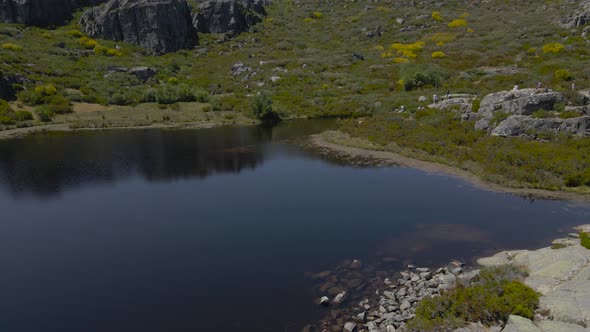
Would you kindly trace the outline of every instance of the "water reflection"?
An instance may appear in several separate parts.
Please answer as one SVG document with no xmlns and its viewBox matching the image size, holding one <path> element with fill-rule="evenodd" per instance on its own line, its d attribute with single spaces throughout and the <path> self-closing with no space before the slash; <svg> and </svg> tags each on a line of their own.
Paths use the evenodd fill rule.
<svg viewBox="0 0 590 332">
<path fill-rule="evenodd" d="M 254 126 L 238 128 L 225 127 L 200 130 L 159 130 L 51 133 L 34 135 L 18 141 L 8 141 L 0 142 L 0 187 L 16 196 L 31 194 L 47 197 L 61 193 L 67 189 L 101 183 L 109 183 L 125 177 L 140 176 L 150 181 L 166 181 L 183 178 L 204 178 L 217 173 L 237 173 L 260 166 L 265 161 L 265 153 L 271 142 L 300 138 L 305 135 L 316 133 L 335 124 L 334 120 L 320 121 L 293 121 L 275 126 Z"/>
</svg>

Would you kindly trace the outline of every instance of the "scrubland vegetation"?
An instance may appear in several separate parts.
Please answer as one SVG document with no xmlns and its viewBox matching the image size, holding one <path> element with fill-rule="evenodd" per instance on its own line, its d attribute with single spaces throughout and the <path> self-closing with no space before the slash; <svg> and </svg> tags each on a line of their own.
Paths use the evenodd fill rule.
<svg viewBox="0 0 590 332">
<path fill-rule="evenodd" d="M 421 301 L 416 310 L 416 317 L 408 322 L 407 327 L 409 331 L 447 331 L 462 327 L 469 322 L 478 322 L 492 326 L 498 325 L 506 321 L 509 315 L 517 315 L 532 319 L 534 314 L 534 310 L 539 306 L 539 294 L 522 282 L 527 273 L 512 266 L 502 266 L 493 268 L 484 268 L 472 283 L 465 285 L 460 285 L 456 288 L 438 297 L 429 298 Z"/>
<path fill-rule="evenodd" d="M 344 121 L 341 130 L 351 136 L 366 139 L 376 148 L 390 151 L 416 158 L 446 164 L 466 170 L 492 182 L 514 187 L 523 187 L 556 190 L 564 189 L 585 192 L 590 184 L 590 156 L 585 152 L 590 151 L 590 140 L 547 133 L 544 140 L 532 140 L 521 138 L 507 138 L 490 136 L 482 131 L 474 130 L 474 121 L 461 121 L 458 115 L 450 111 L 423 110 L 412 114 L 377 114 L 361 121 L 353 120 Z"/>
<path fill-rule="evenodd" d="M 200 46 L 161 56 L 152 56 L 136 46 L 91 38 L 81 32 L 75 22 L 52 30 L 0 24 L 0 72 L 4 74 L 21 73 L 27 80 L 16 101 L 10 104 L 13 111 L 3 111 L 1 128 L 32 125 L 44 122 L 68 121 L 91 116 L 77 113 L 75 105 L 98 104 L 113 112 L 125 107 L 141 113 L 145 103 L 161 110 L 187 109 L 181 104 L 200 103 L 194 114 L 224 112 L 224 116 L 257 120 L 298 117 L 364 117 L 363 125 L 346 122 L 342 130 L 386 148 L 401 149 L 416 157 L 442 162 L 469 170 L 491 181 L 512 185 L 552 189 L 577 187 L 582 192 L 589 183 L 587 140 L 546 134 L 543 141 L 489 137 L 472 129 L 472 122 L 462 122 L 451 114 L 423 111 L 408 116 L 388 114 L 402 105 L 411 110 L 427 106 L 433 94 L 468 93 L 477 95 L 476 105 L 487 93 L 519 87 L 534 87 L 538 82 L 557 91 L 568 91 L 573 81 L 580 87 L 590 87 L 589 44 L 581 35 L 582 28 L 567 30 L 556 24 L 559 19 L 570 14 L 572 5 L 565 1 L 499 1 L 481 2 L 447 1 L 440 8 L 426 2 L 411 6 L 406 2 L 293 1 L 278 0 L 268 7 L 268 17 L 249 31 L 227 41 L 218 35 L 200 35 Z M 155 76 L 143 79 L 119 69 L 145 66 L 157 70 Z M 174 121 L 174 117 L 161 116 L 145 121 L 130 121 L 130 125 Z M 85 118 L 85 122 L 104 123 L 101 114 L 89 112 L 95 119 Z M 249 71 L 234 73 L 231 67 L 240 61 Z M 560 112 L 560 117 L 569 118 L 577 115 Z M 33 121 L 24 115 L 23 111 L 34 114 Z M 146 118 L 141 114 L 130 118 Z M 114 118 L 109 111 L 100 111 Z M 428 101 L 418 101 L 424 95 Z"/>
</svg>

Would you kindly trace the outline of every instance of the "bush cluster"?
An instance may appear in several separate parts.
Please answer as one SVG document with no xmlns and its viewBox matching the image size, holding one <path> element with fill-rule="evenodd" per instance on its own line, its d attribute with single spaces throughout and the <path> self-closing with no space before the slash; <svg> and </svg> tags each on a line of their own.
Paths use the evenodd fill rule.
<svg viewBox="0 0 590 332">
<path fill-rule="evenodd" d="M 151 88 L 146 91 L 143 97 L 143 102 L 156 102 L 160 104 L 173 104 L 179 102 L 200 102 L 205 103 L 209 101 L 209 94 L 205 91 L 192 88 L 186 84 L 165 85 L 154 88 Z"/>
<path fill-rule="evenodd" d="M 463 326 L 469 322 L 479 322 L 489 325 L 497 325 L 507 320 L 510 315 L 517 315 L 528 318 L 532 318 L 535 310 L 539 304 L 539 295 L 532 289 L 520 281 L 525 274 L 512 266 L 501 266 L 503 267 L 484 268 L 469 286 L 460 286 L 438 297 L 428 298 L 421 301 L 416 310 L 416 317 L 407 323 L 409 331 L 425 331 L 454 329 Z"/>
<path fill-rule="evenodd" d="M 57 114 L 61 114 L 70 113 L 72 110 L 72 106 L 70 100 L 59 94 L 57 89 L 53 84 L 37 85 L 33 90 L 24 90 L 18 93 L 18 98 L 28 105 L 32 106 L 36 106 L 35 111 L 39 116 L 42 121 L 49 121 Z"/>
<path fill-rule="evenodd" d="M 411 91 L 419 88 L 430 87 L 437 87 L 441 86 L 447 75 L 445 72 L 438 68 L 431 65 L 413 65 L 407 64 L 402 70 L 402 74 L 403 88 L 407 91 Z"/>
<path fill-rule="evenodd" d="M 25 111 L 17 111 L 15 112 L 5 100 L 0 99 L 0 124 L 5 125 L 12 125 L 18 122 L 22 122 L 32 120 L 33 118 L 32 113 Z"/>
<path fill-rule="evenodd" d="M 273 104 L 271 99 L 264 95 L 258 95 L 251 100 L 250 106 L 250 110 L 253 116 L 258 119 L 262 121 L 275 121 L 281 119 L 277 112 L 273 108 Z"/>
<path fill-rule="evenodd" d="M 557 54 L 561 52 L 565 49 L 565 46 L 563 44 L 559 43 L 548 43 L 550 44 L 545 44 L 542 48 L 542 52 L 545 54 Z"/>
<path fill-rule="evenodd" d="M 456 19 L 452 21 L 448 24 L 448 27 L 452 29 L 456 28 L 463 27 L 467 26 L 467 21 L 464 19 Z"/>
<path fill-rule="evenodd" d="M 22 46 L 19 45 L 14 43 L 6 43 L 2 44 L 2 49 L 6 50 L 15 51 L 21 51 L 23 50 Z"/>
</svg>

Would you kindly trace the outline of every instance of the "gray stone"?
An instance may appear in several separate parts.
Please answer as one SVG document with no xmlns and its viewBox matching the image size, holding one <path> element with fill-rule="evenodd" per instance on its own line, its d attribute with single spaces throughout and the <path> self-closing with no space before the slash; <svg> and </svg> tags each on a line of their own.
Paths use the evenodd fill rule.
<svg viewBox="0 0 590 332">
<path fill-rule="evenodd" d="M 18 87 L 26 83 L 27 81 L 23 76 L 19 74 L 9 75 L 3 75 L 0 72 L 0 99 L 9 100 L 16 100 L 16 94 L 19 89 Z"/>
<path fill-rule="evenodd" d="M 132 68 L 127 72 L 137 77 L 138 79 L 142 81 L 146 81 L 157 74 L 157 70 L 153 69 L 149 67 L 134 67 L 136 68 Z"/>
<path fill-rule="evenodd" d="M 266 14 L 265 5 L 269 2 L 266 0 L 211 0 L 201 2 L 193 19 L 193 24 L 198 31 L 204 33 L 227 33 L 233 35 L 246 31 L 253 25 L 262 21 L 262 19 Z"/>
<path fill-rule="evenodd" d="M 502 331 L 505 332 L 543 332 L 538 328 L 536 327 L 531 320 L 518 316 L 511 315 L 508 320 L 506 325 Z"/>
<path fill-rule="evenodd" d="M 60 25 L 71 19 L 74 10 L 76 6 L 71 0 L 2 0 L 0 3 L 0 22 L 5 23 L 18 23 L 27 25 L 40 26 L 45 27 L 55 25 Z"/>
<path fill-rule="evenodd" d="M 526 136 L 535 137 L 540 134 L 550 132 L 568 133 L 580 136 L 590 136 L 590 116 L 583 116 L 576 118 L 565 119 L 557 118 L 535 118 L 519 115 L 513 115 L 504 120 L 495 128 L 490 132 L 494 136 L 500 136 L 504 137 L 517 136 Z"/>
<path fill-rule="evenodd" d="M 563 322 L 546 320 L 547 321 L 541 321 L 537 324 L 541 331 L 546 332 L 586 332 L 590 331 L 590 329 L 585 328 L 579 325 L 566 323 Z"/>
<path fill-rule="evenodd" d="M 411 307 L 411 305 L 409 301 L 407 300 L 405 300 L 401 303 L 400 308 L 401 310 L 405 310 Z"/>
<path fill-rule="evenodd" d="M 191 12 L 190 7 L 185 0 L 111 0 L 103 6 L 93 8 L 85 12 L 81 18 L 79 24 L 86 33 L 93 37 L 125 42 L 139 45 L 154 54 L 162 54 L 192 47 L 197 44 L 198 40 L 196 31 L 192 25 Z"/>
<path fill-rule="evenodd" d="M 590 1 L 586 0 L 587 1 L 581 1 L 577 9 L 571 14 L 567 17 L 563 18 L 560 23 L 565 28 L 570 29 L 580 27 L 590 23 Z"/>
<path fill-rule="evenodd" d="M 358 331 L 357 324 L 356 324 L 352 322 L 348 322 L 344 325 L 343 332 L 354 332 Z"/>
<path fill-rule="evenodd" d="M 346 292 L 342 292 L 338 294 L 337 294 L 333 301 L 335 304 L 339 304 L 343 302 L 345 298 L 346 294 Z"/>
</svg>

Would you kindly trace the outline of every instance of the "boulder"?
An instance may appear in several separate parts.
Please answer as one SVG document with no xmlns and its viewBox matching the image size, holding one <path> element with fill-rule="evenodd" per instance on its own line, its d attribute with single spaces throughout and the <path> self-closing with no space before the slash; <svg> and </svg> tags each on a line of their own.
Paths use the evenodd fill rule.
<svg viewBox="0 0 590 332">
<path fill-rule="evenodd" d="M 502 331 L 505 332 L 542 332 L 539 328 L 535 326 L 531 320 L 518 316 L 512 315 L 509 318 L 505 327 Z"/>
<path fill-rule="evenodd" d="M 555 133 L 567 133 L 579 136 L 590 136 L 590 116 L 583 116 L 576 118 L 565 119 L 557 118 L 536 118 L 519 115 L 513 115 L 504 120 L 495 128 L 490 132 L 494 136 L 500 136 L 504 137 L 517 136 L 528 136 L 535 137 L 540 133 L 554 132 Z"/>
<path fill-rule="evenodd" d="M 567 17 L 563 18 L 560 23 L 564 28 L 569 29 L 580 27 L 590 23 L 590 0 L 586 0 L 581 2 L 576 11 Z"/>
<path fill-rule="evenodd" d="M 541 109 L 552 110 L 555 104 L 564 101 L 562 93 L 554 92 L 548 89 L 523 89 L 521 90 L 503 91 L 487 95 L 482 99 L 478 113 L 480 116 L 489 116 L 495 111 L 502 111 L 506 113 L 520 115 L 530 115 L 534 112 Z"/>
<path fill-rule="evenodd" d="M 176 51 L 185 48 L 190 48 L 197 44 L 198 40 L 197 34 L 191 22 L 191 10 L 186 0 L 110 0 L 106 5 L 90 9 L 84 13 L 79 22 L 84 31 L 93 37 L 125 42 L 138 45 L 155 54 L 162 54 Z"/>
<path fill-rule="evenodd" d="M 16 94 L 18 90 L 18 86 L 23 84 L 27 81 L 23 76 L 19 74 L 11 75 L 2 75 L 0 72 L 0 99 L 9 100 L 16 100 Z"/>
<path fill-rule="evenodd" d="M 355 323 L 351 322 L 348 322 L 344 325 L 343 332 L 357 332 L 358 330 L 357 325 Z"/>
<path fill-rule="evenodd" d="M 261 22 L 266 13 L 265 6 L 268 0 L 209 0 L 201 3 L 198 7 L 197 12 L 193 18 L 193 25 L 199 32 L 206 33 L 226 33 L 231 35 L 235 35 L 248 30 L 254 24 Z"/>
<path fill-rule="evenodd" d="M 149 67 L 134 67 L 129 70 L 128 73 L 133 75 L 137 77 L 138 79 L 142 81 L 146 81 L 157 74 L 157 70 Z"/>
<path fill-rule="evenodd" d="M 71 19 L 73 12 L 76 6 L 71 0 L 0 0 L 0 22 L 5 23 L 16 23 L 42 27 L 60 25 L 65 23 Z"/>
</svg>

